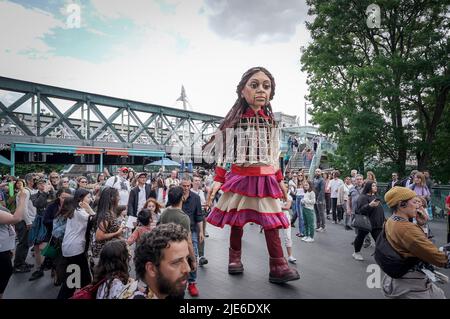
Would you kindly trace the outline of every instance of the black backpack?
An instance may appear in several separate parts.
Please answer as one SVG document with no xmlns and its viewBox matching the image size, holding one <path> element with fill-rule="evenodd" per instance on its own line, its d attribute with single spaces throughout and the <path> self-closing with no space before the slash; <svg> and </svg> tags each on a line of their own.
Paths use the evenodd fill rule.
<svg viewBox="0 0 450 319">
<path fill-rule="evenodd" d="M 416 266 L 420 261 L 417 257 L 403 257 L 394 249 L 386 238 L 385 230 L 384 227 L 376 242 L 374 257 L 376 262 L 385 273 L 389 276 L 393 278 L 400 278 L 404 276 L 408 271 Z"/>
</svg>

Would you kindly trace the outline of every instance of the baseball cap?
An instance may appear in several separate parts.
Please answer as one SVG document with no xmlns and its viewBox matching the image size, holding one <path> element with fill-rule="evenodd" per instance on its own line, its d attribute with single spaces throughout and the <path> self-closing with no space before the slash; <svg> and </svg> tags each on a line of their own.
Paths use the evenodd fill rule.
<svg viewBox="0 0 450 319">
<path fill-rule="evenodd" d="M 138 178 L 143 175 L 148 176 L 148 173 L 144 172 L 141 172 L 137 174 L 136 177 Z"/>
<path fill-rule="evenodd" d="M 124 172 L 128 172 L 130 170 L 126 167 L 121 167 L 123 168 L 119 168 L 118 171 Z"/>
</svg>

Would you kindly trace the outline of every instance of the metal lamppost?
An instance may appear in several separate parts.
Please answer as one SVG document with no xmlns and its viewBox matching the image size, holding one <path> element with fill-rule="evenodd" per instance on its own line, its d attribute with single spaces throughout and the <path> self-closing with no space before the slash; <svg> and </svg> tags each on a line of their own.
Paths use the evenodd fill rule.
<svg viewBox="0 0 450 319">
<path fill-rule="evenodd" d="M 310 105 L 312 104 L 305 101 L 304 115 L 305 121 L 305 128 L 307 125 L 307 115 L 308 105 Z"/>
</svg>

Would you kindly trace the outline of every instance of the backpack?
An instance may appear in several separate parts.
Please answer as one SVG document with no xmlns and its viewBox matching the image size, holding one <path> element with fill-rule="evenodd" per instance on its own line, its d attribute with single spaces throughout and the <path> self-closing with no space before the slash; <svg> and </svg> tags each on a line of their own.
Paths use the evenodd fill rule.
<svg viewBox="0 0 450 319">
<path fill-rule="evenodd" d="M 82 288 L 76 290 L 72 297 L 68 299 L 96 299 L 96 295 L 99 288 L 106 280 L 106 278 L 101 279 L 98 283 L 94 285 L 90 284 Z"/>
<path fill-rule="evenodd" d="M 389 276 L 393 278 L 400 278 L 404 276 L 408 271 L 416 266 L 420 261 L 417 257 L 409 257 L 405 258 L 400 255 L 392 246 L 387 239 L 384 227 L 381 233 L 376 241 L 374 256 L 376 262 L 385 273 Z"/>
</svg>

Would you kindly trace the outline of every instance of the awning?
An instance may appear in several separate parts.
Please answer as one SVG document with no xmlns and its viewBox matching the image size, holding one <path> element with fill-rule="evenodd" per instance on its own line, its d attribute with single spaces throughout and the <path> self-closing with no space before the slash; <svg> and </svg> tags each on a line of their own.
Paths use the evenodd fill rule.
<svg viewBox="0 0 450 319">
<path fill-rule="evenodd" d="M 15 146 L 15 151 L 24 152 L 31 152 L 52 153 L 75 153 L 75 146 L 59 145 L 42 144 L 24 143 L 16 143 Z"/>
<path fill-rule="evenodd" d="M 153 150 L 143 150 L 135 149 L 131 149 L 127 152 L 131 155 L 139 156 L 154 157 L 163 157 L 167 154 L 163 151 Z"/>
<path fill-rule="evenodd" d="M 107 148 L 105 149 L 106 155 L 125 156 L 136 156 L 155 157 L 164 157 L 166 153 L 164 151 L 154 150 L 133 149 L 127 149 Z"/>
<path fill-rule="evenodd" d="M 107 148 L 105 150 L 106 155 L 121 156 L 128 156 L 129 154 L 127 149 L 108 148 Z"/>
<path fill-rule="evenodd" d="M 74 146 L 62 145 L 46 144 L 24 143 L 15 143 L 15 150 L 21 152 L 56 153 L 81 154 L 98 154 L 105 153 L 106 155 L 121 156 L 134 156 L 157 157 L 164 157 L 166 153 L 164 151 L 156 150 L 127 149 L 123 148 L 103 148 L 83 146 Z"/>
<path fill-rule="evenodd" d="M 103 149 L 99 148 L 89 147 L 81 147 L 64 145 L 46 144 L 22 143 L 15 143 L 15 151 L 25 152 L 56 153 L 82 154 L 99 154 L 103 152 Z"/>
</svg>

